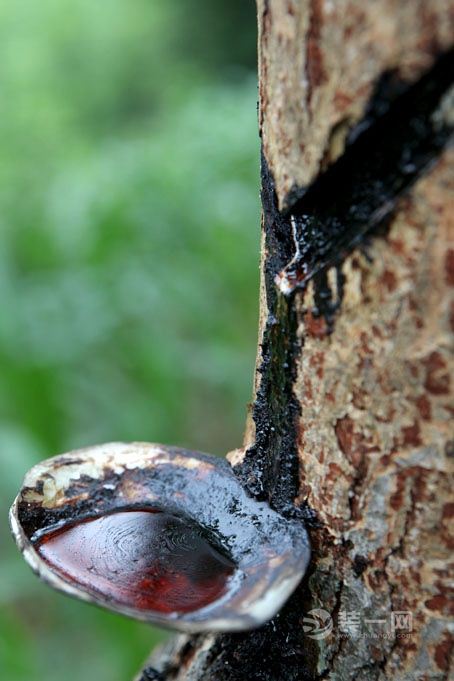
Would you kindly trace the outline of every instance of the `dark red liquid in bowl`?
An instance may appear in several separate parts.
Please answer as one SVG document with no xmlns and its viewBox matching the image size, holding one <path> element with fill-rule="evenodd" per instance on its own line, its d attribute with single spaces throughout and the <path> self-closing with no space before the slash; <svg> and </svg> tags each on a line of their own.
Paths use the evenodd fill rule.
<svg viewBox="0 0 454 681">
<path fill-rule="evenodd" d="M 159 512 L 141 511 L 126 511 L 79 523 L 68 528 L 45 535 L 40 541 L 37 550 L 46 563 L 66 580 L 74 583 L 107 602 L 114 602 L 139 609 L 165 613 L 194 611 L 213 602 L 225 593 L 229 579 L 236 566 L 205 538 L 198 528 L 173 515 Z"/>
</svg>

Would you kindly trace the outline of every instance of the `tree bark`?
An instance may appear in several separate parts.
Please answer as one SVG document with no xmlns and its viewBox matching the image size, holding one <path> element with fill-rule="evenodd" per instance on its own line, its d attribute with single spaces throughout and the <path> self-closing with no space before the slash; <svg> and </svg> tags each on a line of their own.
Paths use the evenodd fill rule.
<svg viewBox="0 0 454 681">
<path fill-rule="evenodd" d="M 449 0 L 403 2 L 396 0 L 258 0 L 260 99 L 260 128 L 263 145 L 263 232 L 261 318 L 254 405 L 247 423 L 244 447 L 228 457 L 250 494 L 267 501 L 284 516 L 299 517 L 310 529 L 313 553 L 309 574 L 279 614 L 262 629 L 242 634 L 179 637 L 152 659 L 142 678 L 183 681 L 293 681 L 307 679 L 448 679 L 453 641 L 448 579 L 453 541 L 448 525 L 454 509 L 450 480 L 454 450 L 451 395 L 454 263 L 453 237 L 453 152 L 428 143 L 425 162 L 411 158 L 411 169 L 373 162 L 372 181 L 367 175 L 367 147 L 358 143 L 365 130 L 382 124 L 378 143 L 389 128 L 392 149 L 383 142 L 383 158 L 401 144 L 390 128 L 402 114 L 401 98 L 428 72 L 453 41 L 449 20 L 454 8 Z M 329 635 L 318 637 L 306 628 L 303 618 L 314 608 L 327 611 L 333 628 Z M 452 118 L 446 96 L 432 114 L 434 138 Z M 342 183 L 346 169 L 353 174 L 351 203 L 358 207 L 362 190 L 366 196 L 360 217 L 348 209 L 348 178 Z M 380 184 L 379 198 L 370 198 L 370 184 Z M 324 223 L 307 231 L 308 219 Z M 390 183 L 383 174 L 396 172 Z M 330 166 L 329 182 L 323 181 Z"/>
</svg>

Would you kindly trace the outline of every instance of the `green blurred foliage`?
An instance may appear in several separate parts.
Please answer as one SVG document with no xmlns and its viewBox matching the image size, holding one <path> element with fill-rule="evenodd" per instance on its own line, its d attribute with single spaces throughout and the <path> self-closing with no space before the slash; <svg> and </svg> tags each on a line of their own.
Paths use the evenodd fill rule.
<svg viewBox="0 0 454 681">
<path fill-rule="evenodd" d="M 44 457 L 73 448 L 110 440 L 148 440 L 183 445 L 220 454 L 240 444 L 252 380 L 257 324 L 259 230 L 254 2 L 242 0 L 110 0 L 104 4 L 87 0 L 5 0 L 0 5 L 0 512 L 0 678 L 10 681 L 126 681 L 136 671 L 154 643 L 163 638 L 163 632 L 60 596 L 39 583 L 20 559 L 9 537 L 5 514 L 26 469 Z"/>
</svg>

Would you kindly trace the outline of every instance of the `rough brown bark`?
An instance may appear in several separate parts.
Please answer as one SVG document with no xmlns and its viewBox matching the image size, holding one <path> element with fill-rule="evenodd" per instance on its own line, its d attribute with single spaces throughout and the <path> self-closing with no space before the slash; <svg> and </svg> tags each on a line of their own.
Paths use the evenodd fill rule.
<svg viewBox="0 0 454 681">
<path fill-rule="evenodd" d="M 347 248 L 334 264 L 289 296 L 280 293 L 274 278 L 295 254 L 290 222 L 283 208 L 291 208 L 318 174 L 342 155 L 358 123 L 370 112 L 367 123 L 381 115 L 383 102 L 399 97 L 408 82 L 418 80 L 450 42 L 448 14 L 453 13 L 453 3 L 442 0 L 433 2 L 282 0 L 259 0 L 260 122 L 264 152 L 261 331 L 255 401 L 246 432 L 245 446 L 228 457 L 251 494 L 268 501 L 283 514 L 300 517 L 311 529 L 313 556 L 309 575 L 278 616 L 261 630 L 243 634 L 177 638 L 153 663 L 164 679 L 182 681 L 295 681 L 299 679 L 449 679 L 453 638 L 448 576 L 454 541 L 448 526 L 454 510 L 451 488 L 454 435 L 452 425 L 452 332 L 454 328 L 453 151 L 442 153 L 395 206 L 391 217 L 354 248 Z M 333 619 L 333 632 L 325 638 L 312 638 L 303 631 L 303 616 L 316 607 L 325 609 Z M 413 631 L 390 630 L 391 612 L 412 612 Z M 359 613 L 360 626 L 341 631 L 344 613 Z M 379 100 L 372 98 L 380 82 L 386 86 Z M 399 78 L 382 77 L 391 68 L 397 70 Z M 381 625 L 365 620 L 386 620 Z"/>
<path fill-rule="evenodd" d="M 360 611 L 362 619 L 389 619 L 392 611 L 410 611 L 413 615 L 413 632 L 407 637 L 378 640 L 356 636 L 339 640 L 336 636 L 320 645 L 318 672 L 328 669 L 330 678 L 448 678 L 449 651 L 452 644 L 452 602 L 450 607 L 448 574 L 454 540 L 447 527 L 452 513 L 452 424 L 450 420 L 450 374 L 453 368 L 450 353 L 450 257 L 448 245 L 454 206 L 446 194 L 454 189 L 453 152 L 446 154 L 401 205 L 385 236 L 372 241 L 367 258 L 356 251 L 344 262 L 345 286 L 342 310 L 329 337 L 324 323 L 312 316 L 312 290 L 307 290 L 300 300 L 300 316 L 304 345 L 295 391 L 304 408 L 299 422 L 300 472 L 300 500 L 307 500 L 324 526 L 313 534 L 314 571 L 308 582 L 314 604 L 330 611 Z"/>
</svg>

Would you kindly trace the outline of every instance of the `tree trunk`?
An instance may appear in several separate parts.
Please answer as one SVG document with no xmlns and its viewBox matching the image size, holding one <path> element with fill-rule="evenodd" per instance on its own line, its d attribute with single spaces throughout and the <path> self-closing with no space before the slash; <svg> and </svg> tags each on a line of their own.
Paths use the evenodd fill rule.
<svg viewBox="0 0 454 681">
<path fill-rule="evenodd" d="M 151 661 L 141 678 L 183 681 L 293 681 L 307 679 L 448 679 L 452 638 L 448 594 L 448 568 L 453 541 L 447 525 L 454 508 L 450 491 L 449 469 L 454 452 L 450 419 L 450 336 L 454 322 L 454 250 L 448 246 L 452 230 L 453 153 L 445 148 L 453 115 L 447 95 L 452 4 L 449 0 L 340 0 L 258 0 L 259 34 L 260 128 L 263 145 L 262 185 L 263 231 L 261 318 L 254 405 L 247 423 L 244 447 L 228 457 L 250 494 L 267 501 L 284 516 L 300 517 L 310 530 L 313 555 L 308 575 L 280 613 L 262 629 L 240 634 L 179 637 Z"/>
</svg>

